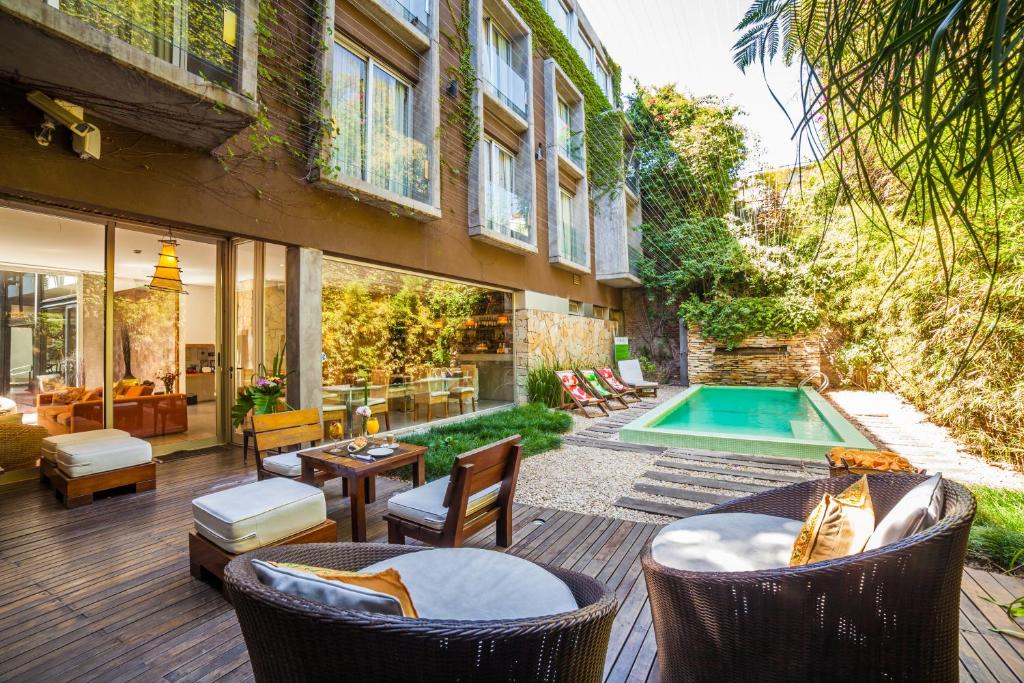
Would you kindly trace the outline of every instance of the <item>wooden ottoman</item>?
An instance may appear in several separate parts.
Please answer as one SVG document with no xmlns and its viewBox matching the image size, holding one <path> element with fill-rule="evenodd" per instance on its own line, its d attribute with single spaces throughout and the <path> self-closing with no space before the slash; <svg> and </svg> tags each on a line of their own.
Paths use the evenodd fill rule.
<svg viewBox="0 0 1024 683">
<path fill-rule="evenodd" d="M 58 497 L 69 508 L 91 504 L 95 493 L 117 488 L 130 487 L 136 492 L 155 489 L 156 483 L 156 466 L 152 459 L 152 447 L 147 441 L 133 437 L 123 437 L 60 445 L 57 450 L 57 467 L 50 479 Z"/>
<path fill-rule="evenodd" d="M 131 436 L 128 432 L 118 429 L 101 429 L 82 432 L 69 433 L 49 436 L 44 438 L 41 445 L 40 470 L 40 480 L 50 485 L 50 479 L 57 470 L 57 452 L 61 445 L 69 445 L 116 439 L 127 438 Z"/>
<path fill-rule="evenodd" d="M 237 555 L 266 546 L 301 543 L 338 542 L 335 522 L 326 517 L 326 501 L 322 489 L 282 477 L 274 477 L 200 497 L 192 501 L 195 530 L 189 534 L 190 573 L 197 579 L 213 577 L 222 582 L 224 567 Z"/>
</svg>

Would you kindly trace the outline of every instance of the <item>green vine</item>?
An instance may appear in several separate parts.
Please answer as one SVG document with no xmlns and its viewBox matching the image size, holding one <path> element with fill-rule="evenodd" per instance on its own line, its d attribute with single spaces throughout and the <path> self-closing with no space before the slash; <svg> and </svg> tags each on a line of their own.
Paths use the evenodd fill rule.
<svg viewBox="0 0 1024 683">
<path fill-rule="evenodd" d="M 575 48 L 556 25 L 539 0 L 510 0 L 511 5 L 532 30 L 535 50 L 554 59 L 583 95 L 586 127 L 588 186 L 592 196 L 602 196 L 618 190 L 624 182 L 624 141 L 621 117 L 601 89 L 595 78 Z M 622 69 L 609 60 L 613 84 L 613 99 L 618 101 Z"/>
<path fill-rule="evenodd" d="M 482 123 L 475 107 L 475 97 L 477 89 L 477 73 L 473 60 L 471 36 L 470 0 L 459 0 L 459 12 L 456 11 L 452 0 L 446 0 L 455 25 L 455 34 L 444 33 L 450 46 L 458 55 L 457 65 L 448 67 L 449 76 L 458 84 L 458 96 L 456 105 L 449 118 L 449 122 L 460 130 L 466 151 L 472 153 L 479 141 Z"/>
</svg>

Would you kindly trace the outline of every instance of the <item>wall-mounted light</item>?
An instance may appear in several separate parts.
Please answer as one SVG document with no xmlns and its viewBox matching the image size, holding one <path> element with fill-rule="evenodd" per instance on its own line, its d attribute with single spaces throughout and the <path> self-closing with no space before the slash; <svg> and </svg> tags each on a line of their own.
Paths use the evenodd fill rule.
<svg viewBox="0 0 1024 683">
<path fill-rule="evenodd" d="M 457 80 L 452 79 L 449 83 L 446 89 L 447 96 L 454 98 L 458 96 L 458 84 Z"/>
<path fill-rule="evenodd" d="M 545 156 L 544 149 L 542 145 L 538 143 L 535 155 L 536 160 L 541 161 L 539 160 L 544 160 Z"/>
</svg>

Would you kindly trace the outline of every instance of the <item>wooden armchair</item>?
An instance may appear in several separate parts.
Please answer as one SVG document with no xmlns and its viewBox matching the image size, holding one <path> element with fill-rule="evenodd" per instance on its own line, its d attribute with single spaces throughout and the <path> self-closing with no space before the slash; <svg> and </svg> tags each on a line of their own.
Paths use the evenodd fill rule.
<svg viewBox="0 0 1024 683">
<path fill-rule="evenodd" d="M 312 447 L 322 441 L 324 434 L 320 414 L 316 408 L 306 409 L 252 416 L 255 445 L 255 456 L 258 480 L 276 476 L 291 478 L 301 477 L 301 461 L 297 454 L 304 443 Z M 272 455 L 265 455 L 270 450 L 285 451 Z"/>
<path fill-rule="evenodd" d="M 408 536 L 430 545 L 442 547 L 461 547 L 465 539 L 491 524 L 496 523 L 496 545 L 507 548 L 512 542 L 512 506 L 522 455 L 521 436 L 515 435 L 458 456 L 453 464 L 451 475 L 394 496 L 388 502 L 388 512 L 384 517 L 388 524 L 388 543 L 403 544 Z"/>
</svg>

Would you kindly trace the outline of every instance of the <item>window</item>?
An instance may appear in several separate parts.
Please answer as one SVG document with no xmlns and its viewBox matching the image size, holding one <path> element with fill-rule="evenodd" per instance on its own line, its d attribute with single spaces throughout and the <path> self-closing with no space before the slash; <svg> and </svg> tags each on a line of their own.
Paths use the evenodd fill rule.
<svg viewBox="0 0 1024 683">
<path fill-rule="evenodd" d="M 609 320 L 617 324 L 617 334 L 621 336 L 625 335 L 625 324 L 623 311 L 618 309 L 613 309 L 609 311 Z"/>
<path fill-rule="evenodd" d="M 580 29 L 578 33 L 577 50 L 590 71 L 594 72 L 595 59 L 594 48 L 592 43 L 587 38 Z"/>
<path fill-rule="evenodd" d="M 425 201 L 427 193 L 426 168 L 426 146 L 412 137 L 412 86 L 373 60 L 339 43 L 334 44 L 331 98 L 333 131 L 334 135 L 331 146 L 331 167 L 335 174 L 358 178 L 395 193 Z"/>
<path fill-rule="evenodd" d="M 486 31 L 489 61 L 488 70 L 489 74 L 488 79 L 495 93 L 503 102 L 525 118 L 526 114 L 526 84 L 513 67 L 513 44 L 511 40 L 492 20 L 488 18 Z"/>
<path fill-rule="evenodd" d="M 605 307 L 594 304 L 591 317 L 604 320 L 607 319 L 608 309 Z"/>
<path fill-rule="evenodd" d="M 611 101 L 612 97 L 612 93 L 611 80 L 609 74 L 603 66 L 599 62 L 596 66 L 596 71 L 595 75 L 598 83 L 607 98 Z"/>
<path fill-rule="evenodd" d="M 570 300 L 569 303 L 569 315 L 578 316 L 582 315 L 582 303 L 578 301 Z"/>
<path fill-rule="evenodd" d="M 526 219 L 526 212 L 522 202 L 516 193 L 515 172 L 515 155 L 497 142 L 488 138 L 485 142 L 487 149 L 487 159 L 486 218 L 489 229 L 528 241 L 530 237 Z"/>
<path fill-rule="evenodd" d="M 561 256 L 571 261 L 575 261 L 573 251 L 574 236 L 573 225 L 573 203 L 574 197 L 565 190 L 560 190 L 559 205 L 559 229 L 561 238 L 560 243 Z"/>
<path fill-rule="evenodd" d="M 572 134 L 571 125 L 571 111 L 568 104 L 559 97 L 557 104 L 558 110 L 558 143 L 561 149 L 569 155 L 571 148 L 571 138 Z"/>
<path fill-rule="evenodd" d="M 567 37 L 571 37 L 571 28 L 572 24 L 571 17 L 571 10 L 567 8 L 561 0 L 547 0 L 546 4 L 548 13 L 552 18 L 555 24 Z"/>
</svg>

